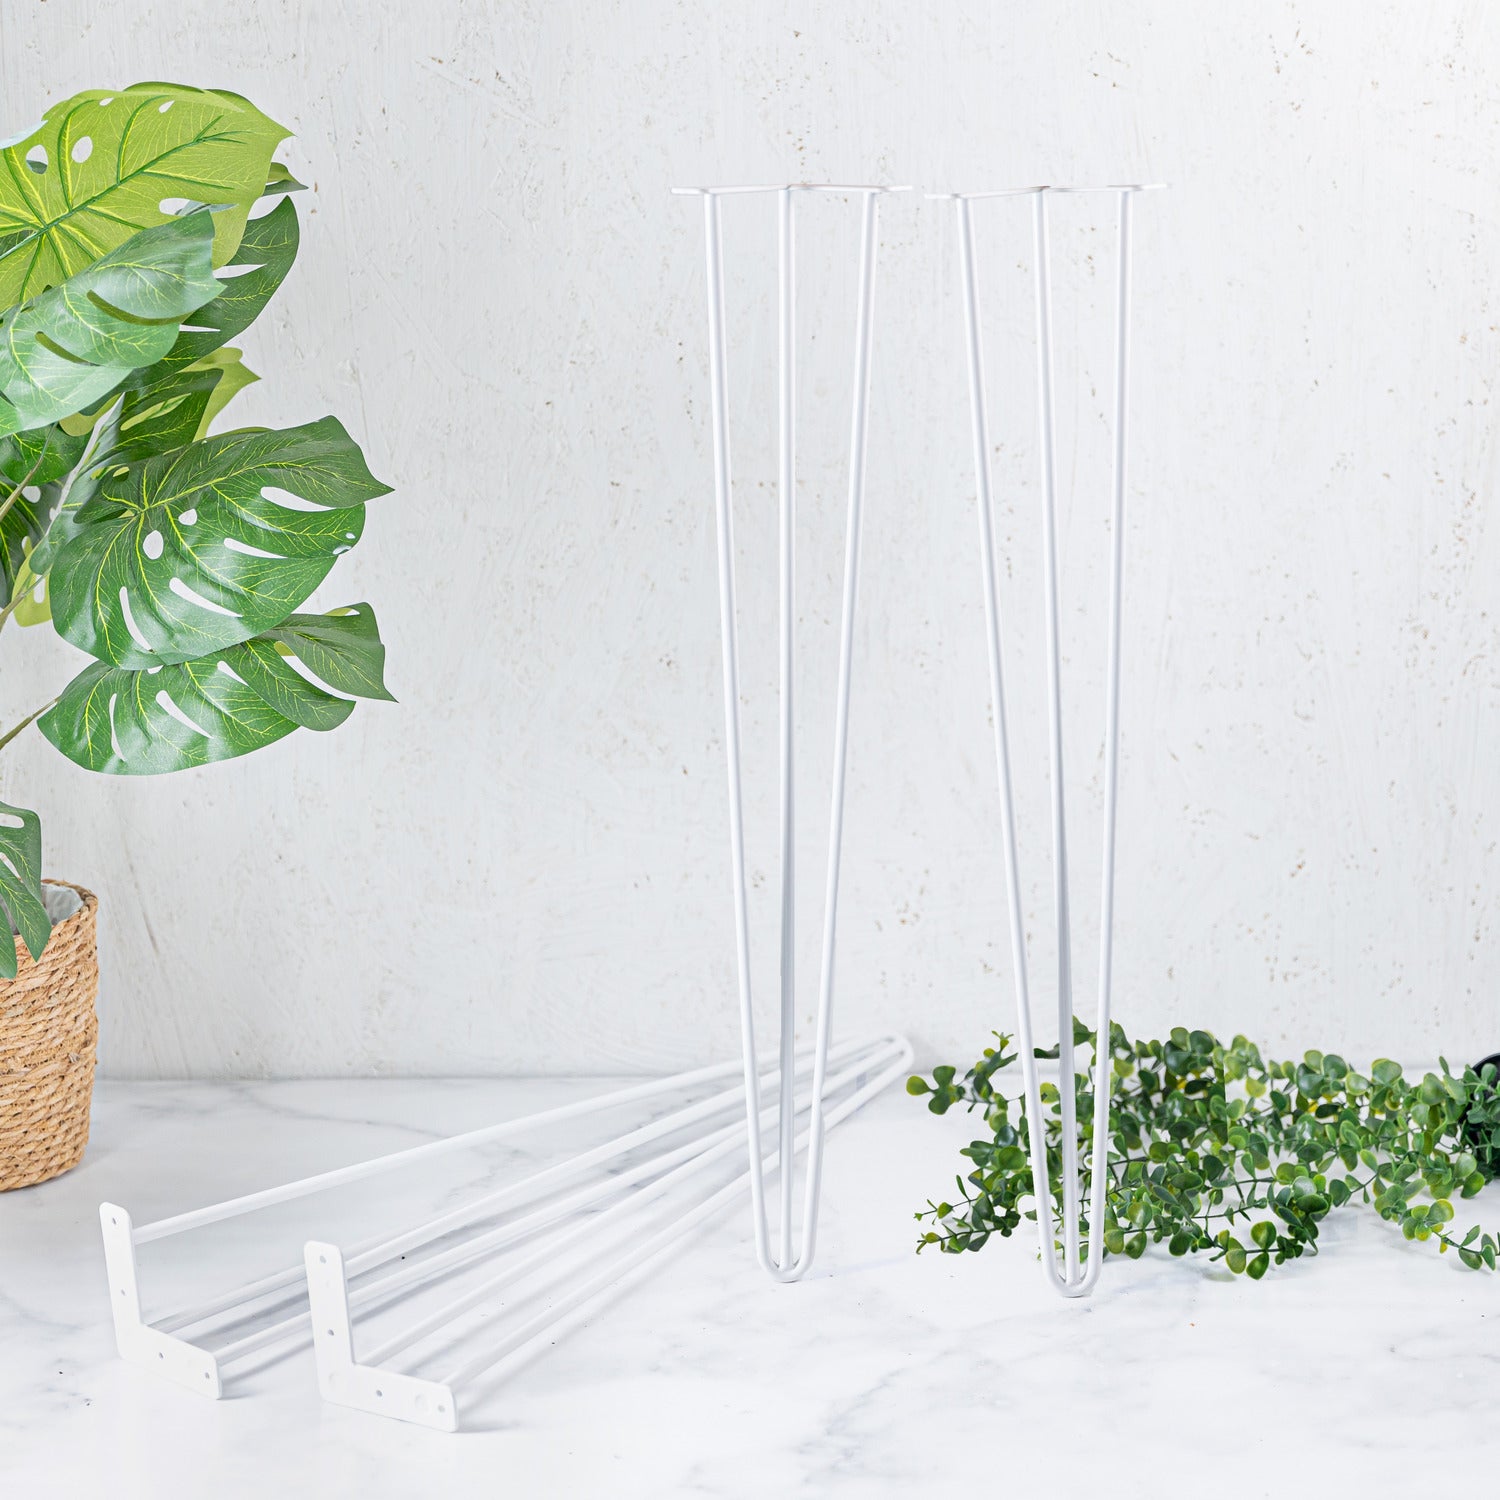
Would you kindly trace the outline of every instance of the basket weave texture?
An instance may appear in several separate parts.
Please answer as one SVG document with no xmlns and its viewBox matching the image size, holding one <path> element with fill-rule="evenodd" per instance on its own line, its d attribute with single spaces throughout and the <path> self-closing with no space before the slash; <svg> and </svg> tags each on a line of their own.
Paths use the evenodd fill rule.
<svg viewBox="0 0 1500 1500">
<path fill-rule="evenodd" d="M 56 925 L 39 961 L 34 963 L 17 937 L 17 978 L 0 982 L 0 1191 L 28 1186 L 59 1175 L 79 1163 L 87 1143 L 95 1062 L 98 974 L 96 940 L 97 896 L 82 887 L 68 886 L 81 897 L 82 906 Z"/>
</svg>

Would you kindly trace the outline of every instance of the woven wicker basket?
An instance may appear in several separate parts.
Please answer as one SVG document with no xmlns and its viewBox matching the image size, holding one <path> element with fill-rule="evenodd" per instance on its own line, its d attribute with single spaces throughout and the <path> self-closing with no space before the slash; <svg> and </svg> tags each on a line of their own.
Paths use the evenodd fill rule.
<svg viewBox="0 0 1500 1500">
<path fill-rule="evenodd" d="M 81 1159 L 88 1139 L 97 1029 L 95 1006 L 98 983 L 96 940 L 97 898 L 91 891 L 52 880 L 46 884 L 76 893 L 82 903 L 56 924 L 39 961 L 33 963 L 18 937 L 16 941 L 18 972 L 16 979 L 0 982 L 0 1191 L 29 1186 L 69 1170 Z"/>
</svg>

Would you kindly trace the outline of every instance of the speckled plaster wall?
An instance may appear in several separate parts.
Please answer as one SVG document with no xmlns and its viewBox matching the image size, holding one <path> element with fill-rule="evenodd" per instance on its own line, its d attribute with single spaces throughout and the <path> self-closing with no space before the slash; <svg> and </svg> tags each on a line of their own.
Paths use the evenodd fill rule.
<svg viewBox="0 0 1500 1500">
<path fill-rule="evenodd" d="M 33 740 L 6 758 L 4 794 L 45 809 L 48 866 L 104 895 L 103 1064 L 116 1075 L 655 1070 L 731 1053 L 735 1031 L 708 453 L 700 219 L 668 186 L 695 180 L 888 179 L 937 187 L 1148 176 L 1174 185 L 1140 207 L 1118 934 L 1119 1016 L 1149 1033 L 1182 1021 L 1298 1047 L 1462 1057 L 1500 1045 L 1500 784 L 1496 375 L 1500 368 L 1500 18 L 1485 4 L 974 4 L 382 3 L 4 1 L 0 53 L 5 118 L 18 126 L 73 89 L 163 76 L 242 90 L 298 133 L 286 156 L 308 193 L 300 264 L 246 351 L 266 379 L 242 400 L 243 420 L 280 423 L 339 413 L 395 488 L 318 599 L 376 603 L 400 707 L 366 706 L 335 736 L 300 735 L 250 760 L 156 782 L 92 780 Z M 857 645 L 838 1008 L 843 1027 L 906 1026 L 924 1054 L 958 1056 L 1011 1018 L 951 222 L 938 204 L 891 202 L 882 221 L 864 580 Z M 1059 458 L 1080 972 L 1092 974 L 1099 795 L 1111 225 L 1096 202 L 1056 209 Z M 1024 220 L 998 207 L 980 218 L 1024 856 L 1037 965 L 1050 966 L 1029 246 Z M 819 201 L 802 215 L 803 366 L 804 932 L 815 934 L 822 848 L 855 220 L 846 204 Z M 768 221 L 740 203 L 727 210 L 757 975 L 773 978 L 773 398 Z M 45 698 L 77 662 L 37 631 L 7 643 L 6 718 Z"/>
</svg>

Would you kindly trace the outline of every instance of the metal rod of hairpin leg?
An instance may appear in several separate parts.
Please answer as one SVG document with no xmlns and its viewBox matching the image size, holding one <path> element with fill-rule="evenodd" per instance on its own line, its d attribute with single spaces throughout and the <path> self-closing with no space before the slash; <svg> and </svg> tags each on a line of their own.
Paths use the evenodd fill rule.
<svg viewBox="0 0 1500 1500">
<path fill-rule="evenodd" d="M 419 1261 L 401 1261 L 393 1272 L 350 1290 L 351 1303 L 356 1299 L 362 1316 L 411 1294 L 411 1289 L 453 1268 L 483 1258 L 533 1233 L 587 1210 L 677 1163 L 693 1159 L 709 1146 L 726 1145 L 732 1148 L 740 1138 L 741 1128 L 737 1122 L 689 1144 L 661 1154 L 558 1199 Z M 251 1354 L 299 1341 L 308 1334 L 309 1312 L 304 1308 L 288 1317 L 212 1350 L 221 1365 Z"/>
<path fill-rule="evenodd" d="M 701 1139 L 689 1154 L 665 1155 L 649 1165 L 651 1180 L 628 1195 L 590 1215 L 576 1215 L 542 1244 L 501 1265 L 500 1269 L 464 1291 L 458 1298 L 423 1316 L 414 1324 L 392 1335 L 365 1356 L 366 1363 L 383 1366 L 399 1351 L 410 1348 L 451 1323 L 456 1316 L 486 1302 L 537 1272 L 553 1272 L 553 1279 L 569 1280 L 577 1271 L 565 1262 L 562 1252 L 575 1242 L 590 1246 L 590 1255 L 608 1265 L 614 1261 L 613 1247 L 608 1243 L 608 1235 L 621 1225 L 629 1235 L 643 1208 L 679 1185 L 705 1173 L 737 1149 L 737 1141 L 723 1135 Z M 829 1091 L 836 1094 L 856 1083 L 870 1068 L 869 1060 L 857 1060 L 829 1081 Z M 893 1041 L 878 1058 L 882 1062 L 901 1050 Z M 788 1142 L 796 1155 L 796 1113 Z M 769 1121 L 775 1108 L 762 1111 Z"/>
<path fill-rule="evenodd" d="M 131 1240 L 137 1246 L 294 1200 L 441 1155 L 535 1131 L 543 1126 L 591 1116 L 607 1109 L 729 1076 L 744 1064 L 716 1064 L 665 1078 L 657 1078 L 543 1111 L 413 1147 L 186 1212 L 132 1228 Z M 301 1267 L 286 1273 L 295 1280 L 303 1275 Z"/>
<path fill-rule="evenodd" d="M 1033 197 L 1037 337 L 1039 442 L 1042 483 L 1044 601 L 1048 663 L 1048 692 L 1054 892 L 1057 944 L 1057 989 L 1064 1279 L 1069 1284 L 1079 1282 L 1079 1181 L 1077 1140 L 1070 914 L 1063 757 L 1052 385 L 1052 335 L 1046 189 Z"/>
<path fill-rule="evenodd" d="M 733 1090 L 659 1118 L 616 1139 L 536 1173 L 377 1244 L 365 1252 L 351 1257 L 346 1268 L 350 1275 L 362 1273 L 373 1266 L 402 1261 L 380 1284 L 388 1287 L 421 1275 L 422 1263 L 405 1260 L 408 1253 L 480 1217 L 533 1195 L 538 1187 L 567 1182 L 593 1166 L 611 1162 L 636 1149 L 722 1113 L 725 1105 L 740 1105 L 739 1090 Z M 299 1310 L 213 1351 L 220 1363 L 300 1337 L 307 1328 L 306 1310 Z M 189 1315 L 158 1325 L 164 1329 L 201 1321 Z M 354 1294 L 361 1298 L 376 1288 L 362 1285 Z M 257 1310 L 252 1304 L 240 1310 L 249 1314 Z M 287 1302 L 283 1295 L 273 1302 L 273 1307 Z"/>
<path fill-rule="evenodd" d="M 1110 1049 L 1116 817 L 1117 805 L 1122 601 L 1131 252 L 1131 190 L 1119 192 L 1117 280 L 1115 314 L 1115 378 L 1112 476 L 1110 587 L 1104 766 L 1103 856 L 1101 881 L 1099 983 L 1095 1054 L 1093 1144 L 1088 1225 L 1089 1259 L 1079 1293 L 1088 1293 L 1097 1280 L 1102 1264 L 1103 1211 L 1108 1169 L 1109 1112 L 1113 1070 Z"/>
<path fill-rule="evenodd" d="M 351 1289 L 350 1296 L 362 1306 L 432 1272 L 435 1267 L 457 1261 L 491 1243 L 498 1243 L 528 1224 L 542 1222 L 559 1210 L 559 1203 L 573 1204 L 578 1196 L 557 1201 L 538 1212 L 508 1221 L 492 1234 L 480 1234 L 441 1254 L 419 1261 L 407 1259 L 409 1253 L 447 1234 L 537 1195 L 539 1188 L 564 1184 L 593 1166 L 604 1165 L 613 1175 L 586 1190 L 585 1197 L 611 1194 L 634 1181 L 637 1167 L 619 1168 L 614 1164 L 639 1148 L 744 1106 L 737 1087 L 667 1114 L 567 1161 L 553 1165 L 390 1238 L 366 1242 L 351 1253 L 344 1268 L 351 1279 L 381 1265 L 397 1263 L 386 1276 Z M 204 1322 L 217 1312 L 231 1309 L 234 1321 L 275 1310 L 297 1299 L 272 1285 L 268 1296 L 255 1297 L 263 1284 L 241 1288 L 235 1303 L 219 1300 L 154 1323 L 163 1332 Z M 300 1310 L 211 1351 L 219 1364 L 306 1337 L 307 1313 Z M 844 1043 L 831 1051 L 840 1066 L 862 1066 L 873 1046 L 890 1047 L 892 1040 L 875 1043 Z M 683 1160 L 720 1138 L 715 1129 L 674 1154 Z M 766 1094 L 779 1083 L 774 1073 L 761 1078 L 761 1091 Z"/>
<path fill-rule="evenodd" d="M 795 919 L 795 768 L 794 741 L 795 589 L 795 254 L 793 189 L 783 186 L 778 195 L 778 296 L 780 687 L 780 832 L 781 836 L 780 1031 L 781 1084 L 778 1145 L 780 1201 L 779 1263 L 784 1267 L 792 1262 L 792 1215 L 794 1188 L 795 1091 L 794 1081 L 796 966 Z"/>
<path fill-rule="evenodd" d="M 732 502 L 731 493 L 721 233 L 718 194 L 704 194 L 711 403 L 723 670 L 725 729 L 732 875 L 735 909 L 737 975 L 740 1004 L 752 1220 L 758 1260 L 768 1271 L 776 1268 L 770 1252 L 764 1199 L 760 1121 L 754 1098 L 758 1071 L 751 986 L 740 757 L 739 694 Z"/>
<path fill-rule="evenodd" d="M 458 1145 L 499 1140 L 538 1129 L 540 1125 L 604 1112 L 610 1106 L 650 1099 L 675 1089 L 684 1090 L 741 1071 L 738 1063 L 713 1066 L 633 1086 L 477 1131 L 412 1149 L 424 1155 Z M 228 1312 L 240 1316 L 303 1297 L 304 1267 L 299 1266 L 239 1286 L 202 1303 L 175 1309 L 151 1324 L 160 1331 L 173 1331 Z M 351 1277 L 440 1235 L 492 1203 L 510 1202 L 517 1192 L 551 1179 L 539 1175 L 507 1186 L 501 1192 L 413 1228 L 395 1238 L 376 1236 L 350 1248 L 346 1266 Z M 606 1142 L 602 1157 L 591 1152 L 560 1165 L 564 1173 L 574 1173 L 594 1163 L 620 1155 L 640 1138 L 632 1132 Z M 714 1114 L 731 1108 L 743 1110 L 743 1084 L 717 1092 L 706 1104 Z M 655 1132 L 667 1121 L 685 1122 L 705 1118 L 696 1112 L 685 1118 L 680 1108 L 647 1126 Z M 388 1169 L 391 1158 L 378 1158 L 372 1163 L 355 1164 L 359 1176 Z M 352 1179 L 340 1172 L 337 1176 L 320 1175 L 312 1181 L 329 1187 Z M 774 1072 L 760 1080 L 762 1091 L 777 1084 Z M 810 1049 L 803 1049 L 803 1064 L 810 1063 Z M 410 1160 L 408 1154 L 395 1158 L 396 1162 Z M 548 1168 L 555 1178 L 559 1169 Z"/>
<path fill-rule="evenodd" d="M 710 1218 L 742 1191 L 746 1179 L 743 1175 L 675 1219 L 655 1235 L 627 1246 L 602 1272 L 571 1285 L 561 1305 L 548 1310 L 511 1334 L 505 1347 L 487 1352 L 442 1377 L 444 1385 L 457 1385 L 486 1372 L 492 1380 L 509 1373 L 574 1324 L 574 1311 L 596 1305 L 602 1294 L 635 1269 L 654 1265 L 673 1252 L 675 1244 L 685 1239 L 696 1225 Z M 826 1128 L 833 1128 L 900 1076 L 911 1063 L 911 1046 L 900 1039 L 894 1061 L 853 1093 L 826 1110 Z M 793 1142 L 794 1152 L 802 1146 L 801 1137 Z"/>
<path fill-rule="evenodd" d="M 419 1261 L 403 1264 L 381 1278 L 350 1289 L 351 1300 L 357 1299 L 361 1310 L 400 1295 L 413 1283 L 427 1280 L 448 1267 L 463 1263 L 525 1236 L 539 1226 L 559 1222 L 677 1164 L 701 1156 L 711 1148 L 742 1141 L 743 1126 L 736 1124 L 715 1129 L 685 1144 L 625 1166 L 611 1166 L 608 1177 L 546 1204 L 542 1208 L 512 1219 Z M 902 1044 L 894 1037 L 831 1049 L 831 1060 L 845 1071 L 827 1083 L 828 1092 L 835 1093 L 847 1083 L 899 1052 Z M 775 1101 L 761 1112 L 769 1118 L 776 1106 Z M 804 1106 L 794 1107 L 794 1133 L 795 1118 Z"/>
<path fill-rule="evenodd" d="M 545 1221 L 560 1209 L 557 1202 L 522 1218 L 509 1221 L 492 1234 L 481 1234 L 427 1260 L 408 1260 L 409 1253 L 475 1221 L 533 1196 L 539 1185 L 565 1183 L 595 1165 L 605 1165 L 614 1174 L 587 1189 L 584 1197 L 607 1196 L 633 1181 L 634 1168 L 615 1170 L 612 1164 L 640 1148 L 726 1112 L 726 1106 L 741 1107 L 738 1088 L 658 1118 L 637 1129 L 582 1154 L 515 1182 L 352 1256 L 346 1261 L 346 1274 L 352 1277 L 385 1263 L 394 1268 L 376 1281 L 363 1283 L 350 1294 L 361 1303 L 423 1278 L 441 1265 L 458 1261 L 485 1244 L 501 1243 L 520 1227 Z M 212 1351 L 220 1364 L 266 1348 L 295 1340 L 306 1332 L 307 1312 L 302 1309 Z M 670 1156 L 691 1157 L 719 1137 L 713 1131 Z M 254 1313 L 255 1307 L 248 1304 L 240 1313 Z M 179 1319 L 158 1327 L 180 1326 Z M 765 1087 L 774 1082 L 774 1078 L 761 1080 Z"/>
<path fill-rule="evenodd" d="M 814 1050 L 812 1111 L 801 1252 L 792 1260 L 788 1185 L 783 1172 L 781 1258 L 772 1257 L 765 1202 L 759 1118 L 747 1112 L 752 1210 L 757 1256 L 763 1267 L 780 1281 L 797 1280 L 810 1265 L 815 1245 L 824 1129 L 821 1090 L 827 1064 L 833 983 L 853 635 L 864 480 L 878 197 L 886 188 L 838 188 L 862 196 L 862 222 L 844 586 L 822 957 Z M 738 699 L 738 662 L 728 425 L 721 226 L 717 189 L 703 189 L 709 315 L 709 351 L 731 836 L 742 1040 L 747 1079 L 755 1072 L 754 1016 L 748 950 L 748 909 L 743 830 Z M 776 189 L 779 196 L 779 345 L 781 372 L 782 749 L 782 1048 L 795 1023 L 794 930 L 790 908 L 794 892 L 795 812 L 792 743 L 794 533 L 794 425 L 792 193 L 803 188 Z"/>
<path fill-rule="evenodd" d="M 1018 1041 L 1022 1062 L 1040 1254 L 1045 1274 L 1060 1291 L 1064 1284 L 1056 1265 L 1050 1183 L 1039 1083 L 1034 1059 L 1026 949 L 1013 803 L 994 551 L 987 415 L 974 245 L 969 200 L 956 199 L 963 287 L 982 574 L 995 749 L 1000 801 L 1002 842 L 1007 886 L 1007 906 L 1014 981 L 1017 995 Z"/>
<path fill-rule="evenodd" d="M 803 1244 L 795 1264 L 783 1271 L 783 1280 L 799 1279 L 809 1267 L 815 1251 L 825 1130 L 823 1088 L 830 1039 L 853 649 L 864 488 L 874 294 L 878 192 L 868 190 L 863 196 L 858 302 L 855 339 L 849 466 L 849 482 L 836 718 L 819 998 L 816 1027 L 804 1205 Z"/>
</svg>

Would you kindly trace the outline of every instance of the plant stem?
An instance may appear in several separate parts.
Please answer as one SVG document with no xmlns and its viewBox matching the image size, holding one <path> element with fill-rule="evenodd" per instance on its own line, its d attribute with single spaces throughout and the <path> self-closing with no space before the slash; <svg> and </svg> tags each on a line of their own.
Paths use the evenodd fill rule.
<svg viewBox="0 0 1500 1500">
<path fill-rule="evenodd" d="M 43 450 L 29 471 L 19 482 L 0 506 L 0 519 L 1 521 L 18 500 L 40 467 L 46 456 L 47 447 L 44 443 Z"/>
<path fill-rule="evenodd" d="M 59 695 L 40 707 L 3 734 L 0 738 L 0 749 L 4 748 L 12 740 L 39 717 L 53 707 L 61 700 Z"/>
<path fill-rule="evenodd" d="M 12 599 L 0 609 L 0 630 L 19 607 L 29 596 L 30 590 Z"/>
<path fill-rule="evenodd" d="M 25 488 L 39 469 L 46 456 L 47 449 L 44 444 L 43 451 L 27 473 L 0 505 L 0 520 L 1 522 L 21 497 Z M 0 630 L 6 624 L 11 616 L 28 595 L 24 593 L 18 597 L 8 600 L 0 610 Z"/>
</svg>

